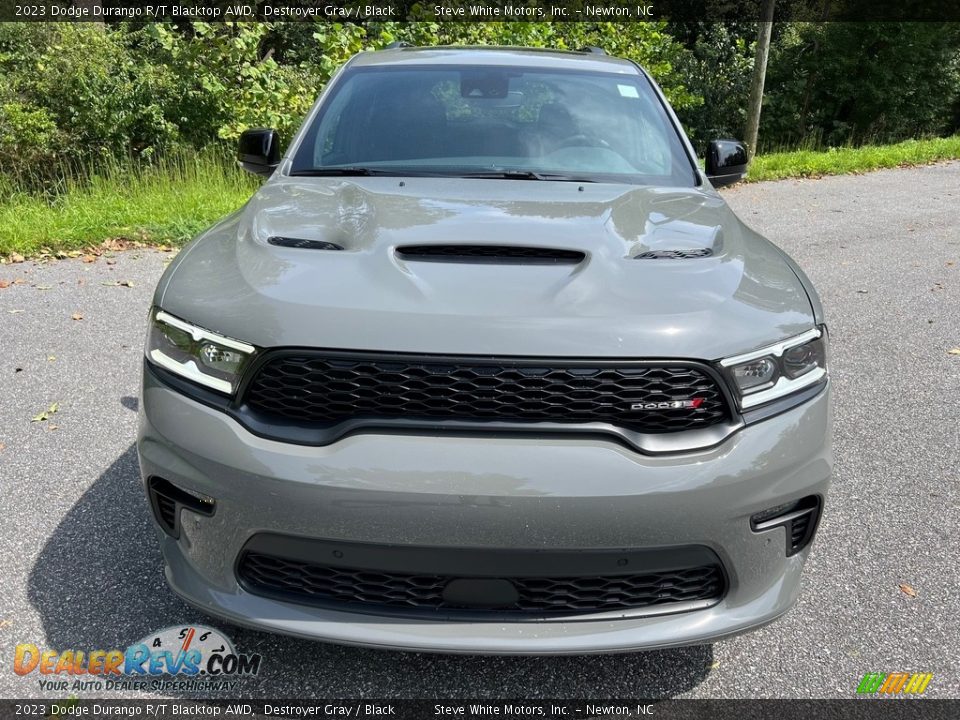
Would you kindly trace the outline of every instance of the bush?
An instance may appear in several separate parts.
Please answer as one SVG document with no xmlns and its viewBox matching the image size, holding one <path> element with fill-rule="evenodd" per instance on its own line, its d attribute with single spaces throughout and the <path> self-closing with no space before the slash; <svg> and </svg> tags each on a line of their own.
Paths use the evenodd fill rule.
<svg viewBox="0 0 960 720">
<path fill-rule="evenodd" d="M 954 23 L 794 23 L 772 50 L 760 133 L 764 146 L 795 147 L 813 138 L 828 146 L 869 142 L 891 142 L 908 138 L 951 133 L 958 128 L 951 109 L 960 94 L 960 28 Z"/>
<path fill-rule="evenodd" d="M 67 162 L 84 161 L 104 155 L 116 157 L 148 153 L 166 146 L 177 137 L 177 126 L 165 118 L 165 110 L 176 90 L 166 69 L 132 53 L 127 44 L 137 37 L 93 23 L 64 23 L 47 25 L 42 32 L 29 31 L 17 42 L 11 42 L 10 26 L 4 28 L 0 46 L 17 48 L 0 57 L 1 68 L 11 81 L 6 93 L 16 99 L 11 104 L 23 108 L 22 112 L 15 111 L 25 123 L 25 113 L 43 126 L 48 121 L 55 123 L 58 132 L 30 132 L 26 142 L 43 140 L 48 143 L 40 153 L 44 158 L 52 154 Z M 18 149 L 7 147 L 0 152 L 8 154 Z"/>
<path fill-rule="evenodd" d="M 68 170 L 75 176 L 111 160 L 146 159 L 188 146 L 197 149 L 237 137 L 246 126 L 272 126 L 288 141 L 331 75 L 356 52 L 381 48 L 397 39 L 416 45 L 509 45 L 570 49 L 594 45 L 638 62 L 659 82 L 698 148 L 714 136 L 741 136 L 752 66 L 755 23 L 570 23 L 524 22 L 438 23 L 427 19 L 428 8 L 413 4 L 411 23 L 326 23 L 0 23 L 0 175 L 6 175 L 5 185 L 50 186 Z M 796 147 L 813 139 L 831 144 L 889 141 L 956 130 L 960 121 L 960 26 L 948 23 L 780 23 L 776 24 L 761 125 L 761 147 Z"/>
</svg>

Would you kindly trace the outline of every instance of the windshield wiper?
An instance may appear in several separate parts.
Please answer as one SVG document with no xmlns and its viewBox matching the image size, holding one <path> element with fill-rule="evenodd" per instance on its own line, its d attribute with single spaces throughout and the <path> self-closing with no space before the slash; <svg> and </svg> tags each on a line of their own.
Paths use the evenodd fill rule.
<svg viewBox="0 0 960 720">
<path fill-rule="evenodd" d="M 294 171 L 289 174 L 292 176 L 315 177 L 332 176 L 369 176 L 379 174 L 390 174 L 383 171 L 376 170 L 369 168 L 356 166 L 354 167 L 339 167 L 317 168 Z"/>
<path fill-rule="evenodd" d="M 452 177 L 474 179 L 505 179 L 591 183 L 597 181 L 587 178 L 570 176 L 557 173 L 543 173 L 530 170 L 496 170 L 472 172 L 452 172 L 428 169 L 383 169 L 358 166 L 345 166 L 307 169 L 290 172 L 290 176 L 303 177 L 323 177 L 376 176 Z"/>
<path fill-rule="evenodd" d="M 530 170 L 498 170 L 494 171 L 472 172 L 456 174 L 456 177 L 475 179 L 508 179 L 569 182 L 579 182 L 584 183 L 595 182 L 594 180 L 580 177 L 575 177 L 557 173 L 543 173 Z"/>
</svg>

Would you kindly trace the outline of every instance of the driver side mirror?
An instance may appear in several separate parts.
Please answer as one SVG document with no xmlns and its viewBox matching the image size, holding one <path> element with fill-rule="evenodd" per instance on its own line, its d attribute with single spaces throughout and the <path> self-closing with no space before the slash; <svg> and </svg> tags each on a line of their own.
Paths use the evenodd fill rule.
<svg viewBox="0 0 960 720">
<path fill-rule="evenodd" d="M 712 140 L 708 146 L 705 161 L 706 175 L 715 188 L 732 184 L 742 179 L 746 173 L 748 162 L 748 153 L 745 145 L 738 140 Z"/>
<path fill-rule="evenodd" d="M 243 169 L 254 174 L 269 177 L 279 164 L 281 158 L 279 134 L 274 129 L 266 128 L 252 128 L 242 132 L 238 144 L 237 161 Z"/>
</svg>

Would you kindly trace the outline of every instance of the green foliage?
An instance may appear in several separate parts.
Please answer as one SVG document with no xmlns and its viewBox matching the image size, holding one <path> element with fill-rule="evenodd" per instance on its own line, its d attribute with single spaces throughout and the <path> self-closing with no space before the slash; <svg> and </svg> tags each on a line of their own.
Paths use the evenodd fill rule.
<svg viewBox="0 0 960 720">
<path fill-rule="evenodd" d="M 61 142 L 59 129 L 47 109 L 36 106 L 28 102 L 0 98 L 0 167 L 8 168 L 12 177 L 20 167 L 34 168 L 55 163 L 57 159 L 57 149 Z"/>
<path fill-rule="evenodd" d="M 41 189 L 54 195 L 65 177 L 77 177 L 117 160 L 158 158 L 168 153 L 234 140 L 246 126 L 274 126 L 287 141 L 333 74 L 353 55 L 401 40 L 416 45 L 510 45 L 574 50 L 593 45 L 640 63 L 659 82 L 698 148 L 716 136 L 741 136 L 752 68 L 756 23 L 633 23 L 512 21 L 467 23 L 431 21 L 429 6 L 412 5 L 411 22 L 299 23 L 0 23 L 0 193 Z M 960 126 L 960 25 L 953 23 L 778 23 L 775 27 L 761 127 L 761 149 L 889 141 L 955 132 Z"/>
<path fill-rule="evenodd" d="M 751 162 L 747 182 L 781 179 L 857 173 L 887 168 L 921 165 L 940 161 L 960 158 L 960 135 L 950 137 L 921 140 L 910 140 L 890 145 L 865 145 L 857 148 L 847 147 L 813 150 L 807 149 L 758 155 Z"/>
<path fill-rule="evenodd" d="M 746 108 L 753 68 L 753 41 L 756 26 L 745 27 L 729 23 L 702 23 L 692 28 L 675 28 L 675 32 L 683 38 L 688 52 L 681 56 L 677 72 L 687 80 L 689 92 L 701 101 L 676 110 L 694 145 L 701 154 L 710 140 L 727 137 L 742 138 L 746 114 Z"/>
<path fill-rule="evenodd" d="M 761 129 L 764 146 L 795 146 L 811 137 L 828 146 L 894 141 L 905 138 L 948 133 L 957 129 L 956 118 L 951 118 L 951 107 L 960 95 L 960 27 L 954 23 L 917 23 L 795 23 L 772 49 Z"/>
<path fill-rule="evenodd" d="M 8 197 L 0 205 L 0 256 L 16 252 L 25 255 L 35 254 L 45 249 L 52 251 L 79 249 L 115 238 L 160 243 L 183 243 L 220 218 L 241 206 L 258 185 L 256 179 L 236 168 L 224 147 L 215 146 L 200 152 L 172 152 L 150 163 L 132 160 L 100 162 L 98 168 L 76 176 L 69 174 L 62 178 L 56 195 L 48 197 L 19 193 Z"/>
<path fill-rule="evenodd" d="M 67 23 L 46 25 L 36 29 L 30 24 L 0 23 L 0 69 L 10 80 L 4 92 L 9 97 L 5 114 L 8 131 L 25 130 L 26 155 L 22 154 L 18 136 L 6 134 L 0 140 L 0 156 L 19 156 L 19 165 L 35 162 L 31 170 L 44 174 L 36 162 L 55 156 L 62 162 L 69 163 L 104 156 L 118 157 L 152 151 L 165 146 L 177 136 L 177 126 L 166 119 L 165 111 L 175 91 L 168 71 L 131 52 L 128 41 L 135 37 L 92 23 Z"/>
<path fill-rule="evenodd" d="M 173 116 L 187 138 L 199 145 L 216 138 L 233 140 L 247 127 L 264 126 L 277 128 L 288 139 L 317 95 L 316 73 L 305 64 L 280 66 L 265 42 L 274 25 L 267 23 L 234 23 L 212 24 L 195 21 L 187 34 L 163 24 L 152 24 L 146 29 L 162 49 L 159 60 L 173 73 L 180 93 L 173 105 Z"/>
</svg>

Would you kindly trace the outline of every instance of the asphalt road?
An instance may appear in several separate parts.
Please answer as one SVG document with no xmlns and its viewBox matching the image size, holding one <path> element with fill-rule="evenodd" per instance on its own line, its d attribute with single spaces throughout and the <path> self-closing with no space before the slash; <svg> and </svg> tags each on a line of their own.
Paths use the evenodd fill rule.
<svg viewBox="0 0 960 720">
<path fill-rule="evenodd" d="M 830 320 L 836 419 L 836 480 L 807 572 L 800 604 L 782 620 L 760 631 L 710 646 L 624 655 L 557 658 L 450 657 L 345 648 L 229 628 L 238 649 L 263 654 L 261 676 L 243 683 L 241 693 L 260 698 L 299 697 L 851 697 L 863 672 L 933 671 L 927 696 L 960 697 L 960 566 L 956 544 L 960 520 L 960 356 L 947 353 L 960 342 L 960 163 L 845 177 L 748 185 L 725 193 L 742 218 L 785 248 L 800 262 L 820 289 Z M 22 678 L 11 672 L 14 646 L 25 641 L 56 649 L 124 647 L 155 629 L 190 622 L 223 625 L 182 604 L 166 587 L 141 488 L 133 445 L 143 332 L 151 291 L 171 254 L 135 249 L 87 264 L 78 259 L 0 266 L 0 280 L 24 280 L 0 292 L 0 697 L 44 696 L 35 675 Z M 30 420 L 55 402 L 60 408 L 44 422 Z"/>
</svg>

